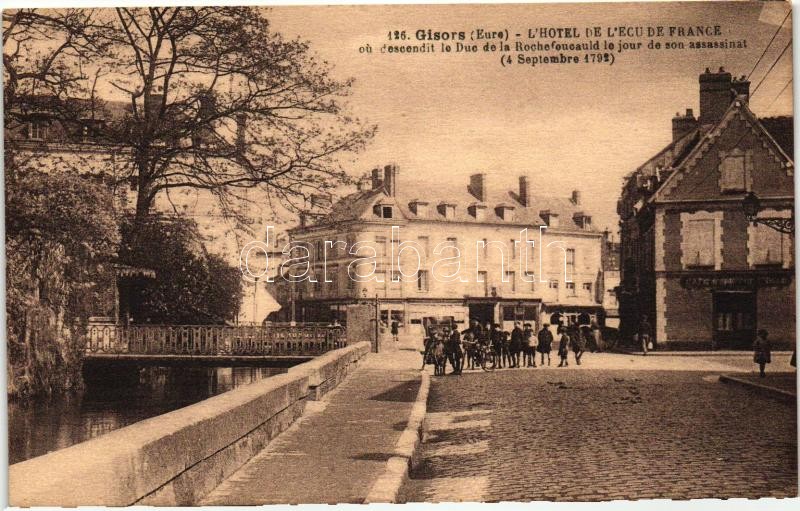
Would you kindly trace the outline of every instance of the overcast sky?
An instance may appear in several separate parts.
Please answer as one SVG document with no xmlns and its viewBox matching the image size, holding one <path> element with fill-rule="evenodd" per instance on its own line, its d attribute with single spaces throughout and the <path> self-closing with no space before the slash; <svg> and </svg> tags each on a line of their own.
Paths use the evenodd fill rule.
<svg viewBox="0 0 800 511">
<path fill-rule="evenodd" d="M 567 196 L 573 188 L 580 188 L 597 227 L 617 229 L 615 206 L 623 177 L 670 141 L 672 115 L 691 107 L 698 113 L 698 75 L 708 66 L 714 71 L 722 65 L 736 76 L 749 74 L 786 14 L 786 6 L 768 1 L 770 12 L 762 12 L 763 3 L 695 3 L 607 4 L 379 6 L 274 7 L 269 14 L 275 29 L 290 37 L 299 36 L 310 41 L 314 50 L 334 65 L 335 76 L 356 78 L 350 107 L 357 116 L 379 126 L 378 136 L 352 165 L 356 174 L 389 161 L 399 164 L 401 186 L 424 186 L 425 181 L 448 181 L 464 187 L 470 173 L 489 172 L 490 186 L 516 187 L 518 174 L 529 174 L 533 193 Z M 618 54 L 614 65 L 499 66 L 497 54 L 471 54 L 361 55 L 357 48 L 367 42 L 380 47 L 390 29 L 407 30 L 410 36 L 417 29 L 469 31 L 478 28 L 524 32 L 539 26 L 695 25 L 721 25 L 725 40 L 747 39 L 747 50 L 694 50 L 626 53 Z M 760 116 L 792 114 L 791 85 L 778 96 L 791 77 L 791 52 L 789 48 L 753 97 L 750 107 Z M 792 37 L 789 18 L 752 76 L 751 92 Z"/>
</svg>

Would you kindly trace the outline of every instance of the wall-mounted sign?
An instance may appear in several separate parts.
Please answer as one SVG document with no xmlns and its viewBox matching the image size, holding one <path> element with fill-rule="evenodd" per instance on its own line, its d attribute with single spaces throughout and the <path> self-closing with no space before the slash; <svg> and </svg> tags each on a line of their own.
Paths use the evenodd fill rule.
<svg viewBox="0 0 800 511">
<path fill-rule="evenodd" d="M 723 275 L 713 275 L 683 276 L 680 280 L 681 286 L 686 289 L 705 289 L 723 291 L 752 290 L 765 287 L 783 287 L 791 284 L 792 278 L 791 274 L 739 275 L 734 275 L 727 274 Z"/>
</svg>

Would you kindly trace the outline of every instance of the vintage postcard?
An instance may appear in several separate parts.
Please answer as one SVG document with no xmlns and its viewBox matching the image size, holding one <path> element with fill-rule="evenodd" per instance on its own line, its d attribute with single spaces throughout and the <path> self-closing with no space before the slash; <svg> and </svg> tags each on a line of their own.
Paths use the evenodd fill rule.
<svg viewBox="0 0 800 511">
<path fill-rule="evenodd" d="M 582 502 L 714 499 L 777 498 L 787 505 L 798 497 L 792 11 L 789 2 L 711 2 L 323 5 L 36 7 L 28 3 L 2 10 L 5 222 L 5 295 L 9 500 L 11 506 L 208 506 L 323 503 Z"/>
</svg>

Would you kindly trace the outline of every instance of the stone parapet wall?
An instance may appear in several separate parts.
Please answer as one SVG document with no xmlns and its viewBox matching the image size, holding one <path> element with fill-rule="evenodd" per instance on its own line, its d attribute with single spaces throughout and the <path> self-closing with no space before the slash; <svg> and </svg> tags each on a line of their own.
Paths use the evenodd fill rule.
<svg viewBox="0 0 800 511">
<path fill-rule="evenodd" d="M 327 353 L 319 358 L 292 368 L 287 374 L 278 375 L 238 388 L 184 408 L 130 425 L 95 439 L 9 466 L 9 503 L 13 506 L 128 506 L 133 504 L 171 506 L 196 504 L 202 497 L 268 444 L 271 439 L 290 426 L 303 413 L 307 399 L 318 399 L 341 382 L 363 356 L 370 351 L 370 342 L 361 342 Z"/>
</svg>

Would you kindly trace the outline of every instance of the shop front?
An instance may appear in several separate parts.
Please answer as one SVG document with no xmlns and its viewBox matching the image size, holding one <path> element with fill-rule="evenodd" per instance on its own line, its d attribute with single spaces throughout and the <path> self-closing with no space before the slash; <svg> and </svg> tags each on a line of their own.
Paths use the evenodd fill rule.
<svg viewBox="0 0 800 511">
<path fill-rule="evenodd" d="M 749 350 L 759 329 L 766 329 L 774 347 L 789 347 L 793 345 L 795 332 L 794 291 L 793 275 L 791 270 L 776 269 L 744 272 L 712 272 L 685 274 L 677 278 L 680 286 L 667 286 L 663 319 L 668 343 L 674 347 L 722 350 Z M 685 307 L 686 302 L 694 304 L 691 308 Z"/>
</svg>

